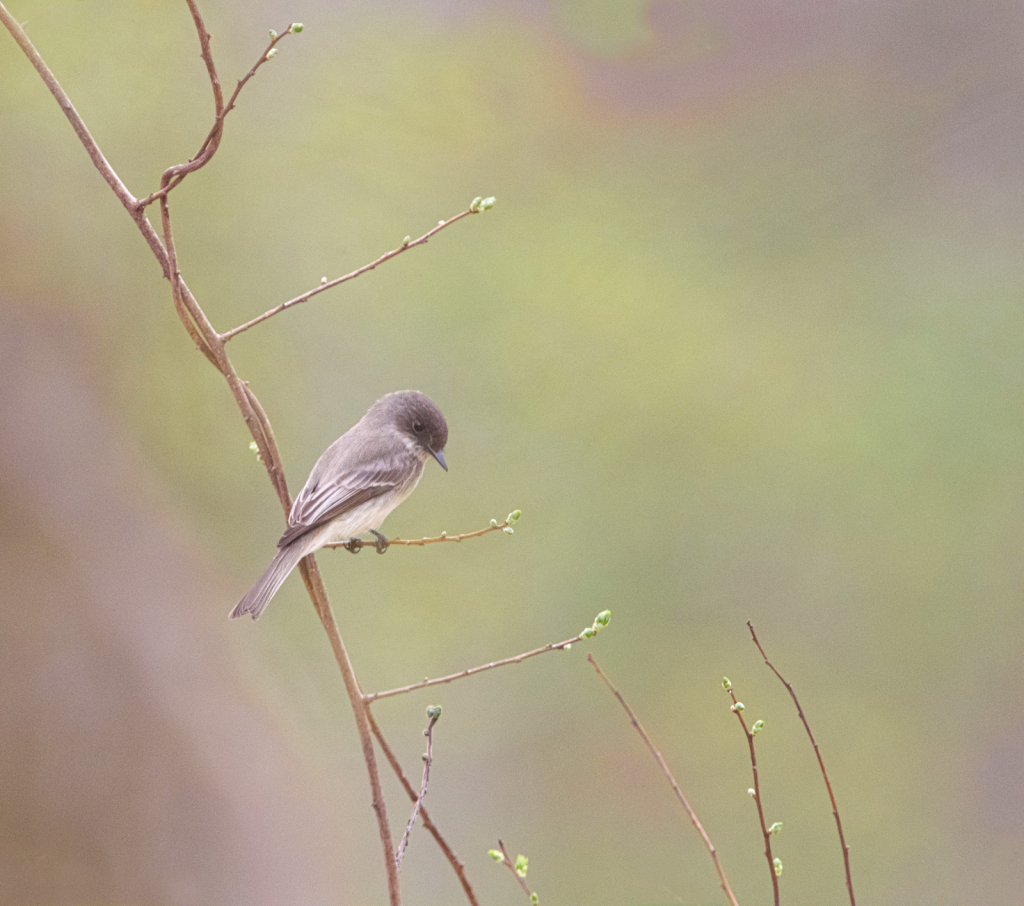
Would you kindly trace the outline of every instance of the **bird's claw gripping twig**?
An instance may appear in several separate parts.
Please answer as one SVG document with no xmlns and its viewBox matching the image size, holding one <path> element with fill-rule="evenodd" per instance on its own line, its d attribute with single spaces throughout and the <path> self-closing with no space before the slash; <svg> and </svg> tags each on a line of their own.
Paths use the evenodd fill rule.
<svg viewBox="0 0 1024 906">
<path fill-rule="evenodd" d="M 375 530 L 371 530 L 371 533 L 375 536 L 376 540 L 374 545 L 375 549 L 378 554 L 384 554 L 389 546 L 389 541 L 385 536 Z"/>
</svg>

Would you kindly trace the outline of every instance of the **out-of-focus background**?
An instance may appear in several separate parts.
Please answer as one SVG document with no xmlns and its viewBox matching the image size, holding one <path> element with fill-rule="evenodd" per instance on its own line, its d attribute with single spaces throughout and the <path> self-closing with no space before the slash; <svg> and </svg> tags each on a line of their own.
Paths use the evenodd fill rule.
<svg viewBox="0 0 1024 906">
<path fill-rule="evenodd" d="M 726 674 L 756 720 L 766 816 L 786 826 L 775 841 L 785 902 L 844 903 L 843 867 L 825 790 L 793 706 L 749 642 L 747 618 L 802 698 L 833 776 L 863 903 L 1017 903 L 1024 878 L 1024 567 L 1024 8 L 1015 3 L 513 0 L 355 2 L 203 3 L 223 83 L 231 88 L 266 44 L 267 29 L 306 24 L 244 91 L 215 160 L 172 195 L 181 270 L 221 331 L 372 258 L 491 193 L 498 205 L 370 274 L 234 339 L 229 352 L 270 413 L 294 493 L 321 451 L 384 392 L 414 386 L 434 398 L 450 420 L 449 475 L 430 466 L 416 494 L 384 524 L 391 536 L 471 531 L 522 507 L 520 528 L 462 545 L 319 556 L 341 628 L 365 689 L 402 685 L 570 637 L 609 607 L 613 624 L 594 641 L 461 683 L 377 704 L 375 712 L 411 776 L 419 777 L 425 705 L 442 703 L 428 805 L 486 904 L 519 902 L 515 880 L 486 856 L 499 837 L 530 858 L 529 880 L 546 904 L 700 905 L 723 902 L 709 858 L 641 743 L 584 659 L 591 649 L 646 722 L 716 843 L 741 904 L 769 898 L 745 743 L 720 682 Z M 223 381 L 187 341 L 153 258 L 14 41 L 0 34 L 0 898 L 4 904 L 355 904 L 384 902 L 381 857 L 353 721 L 329 647 L 299 581 L 291 578 L 258 624 L 225 618 L 271 557 L 284 519 Z M 212 101 L 185 3 L 9 0 L 120 175 L 139 197 L 156 188 L 161 170 L 194 154 L 211 123 Z M 462 893 L 431 839 L 417 828 L 401 872 L 406 903 L 456 904 Z M 410 805 L 389 774 L 384 783 L 397 835 Z"/>
</svg>

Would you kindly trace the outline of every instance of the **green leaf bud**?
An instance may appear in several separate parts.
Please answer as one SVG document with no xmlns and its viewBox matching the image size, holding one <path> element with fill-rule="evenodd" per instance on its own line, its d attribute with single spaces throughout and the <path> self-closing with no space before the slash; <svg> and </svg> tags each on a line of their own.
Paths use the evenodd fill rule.
<svg viewBox="0 0 1024 906">
<path fill-rule="evenodd" d="M 763 729 L 764 725 L 763 720 L 757 720 L 752 726 L 751 731 L 752 735 L 756 735 Z"/>
<path fill-rule="evenodd" d="M 520 519 L 522 514 L 521 510 L 517 509 L 509 513 L 506 521 L 510 524 L 514 524 Z"/>
<path fill-rule="evenodd" d="M 610 623 L 610 610 L 604 610 L 598 614 L 595 620 L 595 626 L 605 627 Z"/>
<path fill-rule="evenodd" d="M 730 708 L 734 712 L 741 712 L 746 708 L 742 702 L 737 702 Z"/>
<path fill-rule="evenodd" d="M 491 849 L 487 852 L 493 860 L 497 862 L 503 862 L 504 858 L 503 854 L 499 850 Z"/>
<path fill-rule="evenodd" d="M 525 855 L 519 854 L 515 858 L 514 868 L 517 875 L 522 878 L 526 877 L 528 869 L 528 859 Z"/>
<path fill-rule="evenodd" d="M 276 56 L 278 52 L 276 48 L 272 48 L 267 52 L 266 57 L 268 61 Z"/>
<path fill-rule="evenodd" d="M 481 196 L 476 196 L 473 200 L 470 205 L 470 211 L 477 212 L 483 199 Z"/>
<path fill-rule="evenodd" d="M 756 798 L 756 792 L 754 788 L 748 788 L 747 793 L 751 798 Z"/>
<path fill-rule="evenodd" d="M 504 526 L 503 528 L 503 532 L 509 535 L 511 535 L 514 533 L 514 529 L 510 526 Z"/>
<path fill-rule="evenodd" d="M 778 834 L 781 830 L 783 826 L 782 822 L 774 822 L 768 829 L 768 833 L 773 835 Z"/>
<path fill-rule="evenodd" d="M 782 875 L 783 869 L 783 865 L 781 860 L 777 856 L 773 861 L 774 868 L 774 872 L 777 877 Z"/>
<path fill-rule="evenodd" d="M 497 520 L 492 518 L 490 521 L 490 526 L 492 527 L 496 527 L 499 525 L 498 524 Z"/>
<path fill-rule="evenodd" d="M 290 31 L 297 34 L 302 32 L 304 27 L 302 23 L 293 23 L 290 27 Z"/>
<path fill-rule="evenodd" d="M 428 719 L 435 720 L 441 716 L 442 710 L 442 706 L 438 705 L 432 705 L 427 707 L 426 712 Z"/>
<path fill-rule="evenodd" d="M 480 210 L 485 211 L 493 207 L 496 201 L 495 197 L 487 197 L 482 200 L 480 204 Z"/>
<path fill-rule="evenodd" d="M 278 34 L 275 29 L 270 29 L 269 32 L 269 36 L 271 40 L 273 40 L 277 39 L 278 35 Z"/>
<path fill-rule="evenodd" d="M 582 639 L 586 639 L 593 638 L 598 632 L 592 627 L 587 627 L 581 632 L 580 636 Z"/>
<path fill-rule="evenodd" d="M 727 691 L 732 691 L 732 684 L 728 677 L 724 677 L 722 682 L 723 688 Z"/>
</svg>

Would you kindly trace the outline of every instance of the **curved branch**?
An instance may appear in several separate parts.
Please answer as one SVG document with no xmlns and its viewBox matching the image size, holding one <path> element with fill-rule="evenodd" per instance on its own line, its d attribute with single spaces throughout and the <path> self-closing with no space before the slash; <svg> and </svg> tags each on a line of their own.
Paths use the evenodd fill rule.
<svg viewBox="0 0 1024 906">
<path fill-rule="evenodd" d="M 137 205 L 141 209 L 165 197 L 184 180 L 187 175 L 205 166 L 213 156 L 218 148 L 223 134 L 223 123 L 227 115 L 234 107 L 241 90 L 261 66 L 273 57 L 272 50 L 287 35 L 293 33 L 295 22 L 282 33 L 273 37 L 249 72 L 240 80 L 226 105 L 223 100 L 223 93 L 210 50 L 210 36 L 200 13 L 193 0 L 186 0 L 193 17 L 201 45 L 201 55 L 206 66 L 214 96 L 215 108 L 215 121 L 196 155 L 185 164 L 176 165 L 167 169 L 161 177 L 161 189 L 138 201 Z"/>
<path fill-rule="evenodd" d="M 766 664 L 783 684 L 793 700 L 815 752 L 831 803 L 843 854 L 847 888 L 851 906 L 855 906 L 855 902 L 849 856 L 849 847 L 846 843 L 836 801 L 828 775 L 817 743 L 801 706 L 792 685 L 785 679 L 768 658 L 757 637 L 751 622 L 748 619 L 747 624 L 753 641 L 764 660 Z"/>
<path fill-rule="evenodd" d="M 739 906 L 732 891 L 718 857 L 717 851 L 664 759 L 626 701 L 597 664 L 592 655 L 588 654 L 588 660 L 594 668 L 598 676 L 611 691 L 628 716 L 631 722 L 671 785 L 676 796 L 686 811 L 692 823 L 699 833 L 708 849 L 720 880 L 720 884 L 728 899 L 731 906 Z"/>
</svg>

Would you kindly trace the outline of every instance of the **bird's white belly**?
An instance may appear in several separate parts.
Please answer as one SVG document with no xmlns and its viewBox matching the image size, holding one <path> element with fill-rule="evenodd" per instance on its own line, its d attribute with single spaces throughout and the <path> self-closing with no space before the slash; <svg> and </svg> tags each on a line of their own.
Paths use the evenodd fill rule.
<svg viewBox="0 0 1024 906">
<path fill-rule="evenodd" d="M 345 542 L 351 538 L 379 528 L 391 511 L 404 501 L 416 487 L 418 479 L 406 488 L 381 495 L 363 504 L 334 520 L 322 529 L 317 541 L 317 547 L 332 543 Z"/>
</svg>

